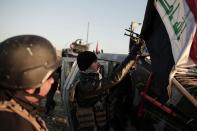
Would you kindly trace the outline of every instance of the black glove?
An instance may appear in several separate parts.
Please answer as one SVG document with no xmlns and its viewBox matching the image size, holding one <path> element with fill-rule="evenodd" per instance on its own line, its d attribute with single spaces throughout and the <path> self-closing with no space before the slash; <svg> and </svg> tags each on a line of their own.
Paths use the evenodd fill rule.
<svg viewBox="0 0 197 131">
<path fill-rule="evenodd" d="M 140 39 L 135 40 L 137 41 L 134 40 L 130 40 L 129 49 L 129 54 L 134 53 L 135 54 L 139 51 L 141 46 L 144 41 L 143 40 L 139 38 Z"/>
</svg>

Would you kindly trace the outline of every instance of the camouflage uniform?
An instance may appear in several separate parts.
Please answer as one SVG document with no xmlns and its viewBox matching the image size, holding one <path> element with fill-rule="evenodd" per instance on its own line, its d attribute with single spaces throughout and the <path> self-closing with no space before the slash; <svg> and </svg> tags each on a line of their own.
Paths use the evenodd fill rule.
<svg viewBox="0 0 197 131">
<path fill-rule="evenodd" d="M 48 130 L 44 122 L 40 117 L 35 114 L 29 112 L 35 112 L 35 110 L 33 106 L 27 103 L 23 104 L 22 103 L 24 102 L 21 102 L 21 104 L 17 104 L 20 102 L 17 102 L 13 99 L 9 100 L 11 101 L 5 101 L 0 103 L 0 116 L 1 130 L 4 131 L 42 131 L 48 131 Z"/>
</svg>

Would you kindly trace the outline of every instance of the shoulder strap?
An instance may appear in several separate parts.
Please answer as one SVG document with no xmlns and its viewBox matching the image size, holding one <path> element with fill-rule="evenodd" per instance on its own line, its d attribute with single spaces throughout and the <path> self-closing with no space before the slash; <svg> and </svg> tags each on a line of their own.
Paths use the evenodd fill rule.
<svg viewBox="0 0 197 131">
<path fill-rule="evenodd" d="M 48 131 L 48 130 L 45 123 L 41 118 L 42 117 L 36 116 L 32 116 L 27 110 L 23 108 L 17 103 L 13 99 L 8 102 L 0 103 L 0 111 L 3 111 L 14 112 L 23 118 L 31 123 L 37 131 Z"/>
</svg>

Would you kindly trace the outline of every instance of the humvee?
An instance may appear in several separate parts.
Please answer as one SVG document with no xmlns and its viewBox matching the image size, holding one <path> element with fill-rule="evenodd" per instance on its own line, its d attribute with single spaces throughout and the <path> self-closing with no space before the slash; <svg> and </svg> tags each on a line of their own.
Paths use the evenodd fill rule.
<svg viewBox="0 0 197 131">
<path fill-rule="evenodd" d="M 136 63 L 125 78 L 113 88 L 107 91 L 106 96 L 107 97 L 113 100 L 116 100 L 113 105 L 116 112 L 114 114 L 115 122 L 108 126 L 110 130 L 116 130 L 115 128 L 122 130 L 150 130 L 152 131 L 157 130 L 161 131 L 162 130 L 178 131 L 187 130 L 197 130 L 197 125 L 196 121 L 197 119 L 196 108 L 179 92 L 174 93 L 171 99 L 164 103 L 154 92 L 154 88 L 151 88 L 152 79 L 153 75 L 151 72 L 152 68 L 150 56 L 146 55 L 142 55 L 142 53 L 138 53 L 139 56 L 136 59 Z M 67 119 L 68 125 L 67 130 L 74 131 L 78 131 L 78 125 L 76 119 L 76 114 L 77 103 L 75 91 L 76 89 L 76 85 L 79 80 L 79 70 L 76 62 L 76 58 L 69 59 L 65 57 L 62 60 L 61 88 L 61 93 Z M 106 79 L 113 71 L 115 67 L 119 64 L 126 58 L 127 54 L 115 54 L 103 53 L 97 55 L 99 63 L 102 65 L 102 76 Z M 172 100 L 176 100 L 176 103 Z"/>
<path fill-rule="evenodd" d="M 185 123 L 185 121 L 189 120 L 191 116 L 187 116 L 178 109 L 183 106 L 180 105 L 187 105 L 187 101 L 181 100 L 177 107 L 170 104 L 163 103 L 156 99 L 158 98 L 152 94 L 151 89 L 147 90 L 147 86 L 150 86 L 151 72 L 151 61 L 149 56 L 144 56 L 139 58 L 136 62 L 135 66 L 132 68 L 128 74 L 128 77 L 123 79 L 111 92 L 105 95 L 108 95 L 114 99 L 118 98 L 116 92 L 124 92 L 125 98 L 126 100 L 122 101 L 121 106 L 125 108 L 129 108 L 127 112 L 121 109 L 118 110 L 117 114 L 128 117 L 127 121 L 121 120 L 126 123 L 127 123 L 125 129 L 136 129 L 144 128 L 144 130 L 168 130 L 172 131 L 191 130 L 197 130 L 196 126 L 195 119 L 191 119 L 191 123 Z M 75 90 L 76 84 L 79 80 L 79 70 L 75 59 L 72 65 L 72 68 L 69 68 L 70 74 L 62 79 L 62 88 L 61 86 L 62 99 L 64 106 L 67 118 L 68 124 L 68 130 L 73 131 L 77 131 L 77 125 L 75 116 L 73 113 L 76 107 Z M 103 66 L 102 74 L 104 78 L 109 76 L 118 63 L 119 64 L 128 55 L 122 54 L 109 54 L 106 53 L 102 54 L 97 54 L 99 63 Z M 67 64 L 63 64 L 62 69 L 64 70 L 68 70 Z M 63 59 L 63 63 L 67 63 L 67 59 Z M 62 76 L 65 75 L 65 71 L 62 71 Z M 189 108 L 193 111 L 193 109 L 195 113 L 195 109 Z M 125 119 L 121 117 L 117 119 Z M 121 87 L 125 85 L 127 87 Z M 114 104 L 120 106 L 120 104 Z M 123 91 L 126 89 L 126 92 Z M 126 107 L 123 106 L 126 104 Z M 127 103 L 123 102 L 127 101 Z"/>
<path fill-rule="evenodd" d="M 109 125 L 109 129 L 114 129 L 114 125 L 121 127 L 119 130 L 148 130 L 152 131 L 156 130 L 160 131 L 164 130 L 171 131 L 197 131 L 197 96 L 196 71 L 197 67 L 195 66 L 192 73 L 188 75 L 184 72 L 185 70 L 182 71 L 182 76 L 175 76 L 172 83 L 170 91 L 171 95 L 168 96 L 167 88 L 169 80 L 170 72 L 176 65 L 173 59 L 169 37 L 162 22 L 163 22 L 159 16 L 158 12 L 153 8 L 154 4 L 154 0 L 149 0 L 148 3 L 147 10 L 145 14 L 145 18 L 142 29 L 141 36 L 129 29 L 129 34 L 125 34 L 130 37 L 130 46 L 133 46 L 133 43 L 139 41 L 140 39 L 144 39 L 145 43 L 142 47 L 147 47 L 150 55 L 143 55 L 143 48 L 136 58 L 136 62 L 130 70 L 127 76 L 111 90 L 107 91 L 106 96 L 112 100 L 116 99 L 114 106 L 116 110 L 115 115 L 115 124 Z M 75 92 L 77 84 L 79 80 L 79 71 L 76 61 L 73 64 L 67 77 L 62 79 L 62 98 L 68 120 L 68 129 L 72 131 L 78 130 L 75 114 L 77 102 Z M 108 54 L 104 53 L 102 54 L 98 54 L 98 59 L 103 68 L 102 70 L 102 74 L 104 78 L 109 76 L 113 70 L 127 55 L 119 54 Z M 185 86 L 182 77 L 186 77 L 189 80 Z M 65 70 L 67 68 L 64 63 L 61 69 Z M 65 58 L 62 63 L 66 62 Z M 65 72 L 63 71 L 62 77 Z M 154 20 L 150 20 L 151 17 Z M 158 79 L 155 77 L 161 77 Z"/>
</svg>

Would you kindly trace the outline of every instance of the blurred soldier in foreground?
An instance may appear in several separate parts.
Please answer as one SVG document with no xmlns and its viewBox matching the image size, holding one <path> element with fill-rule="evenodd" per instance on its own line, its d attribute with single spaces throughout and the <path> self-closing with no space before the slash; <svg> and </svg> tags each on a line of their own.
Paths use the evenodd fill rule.
<svg viewBox="0 0 197 131">
<path fill-rule="evenodd" d="M 96 129 L 101 131 L 105 131 L 109 130 L 108 122 L 109 122 L 111 118 L 110 117 L 111 112 L 106 105 L 103 95 L 107 89 L 111 88 L 122 80 L 126 75 L 134 64 L 136 59 L 137 52 L 140 48 L 141 44 L 140 42 L 135 44 L 129 49 L 129 54 L 125 59 L 114 71 L 109 78 L 105 79 L 103 79 L 101 74 L 100 73 L 100 66 L 94 53 L 89 51 L 86 51 L 78 55 L 77 60 L 78 65 L 80 72 L 80 81 L 76 89 L 76 95 L 78 104 L 78 108 L 76 113 L 76 117 L 78 121 L 78 125 L 79 125 L 78 129 L 84 131 L 93 131 L 96 127 Z"/>
<path fill-rule="evenodd" d="M 12 37 L 0 43 L 0 123 L 2 131 L 42 131 L 46 131 L 48 130 L 44 122 L 37 114 L 36 108 L 39 104 L 40 100 L 45 96 L 46 96 L 52 85 L 54 81 L 51 75 L 56 70 L 58 61 L 55 50 L 51 43 L 47 40 L 39 36 L 31 35 L 22 35 L 20 36 Z"/>
</svg>

